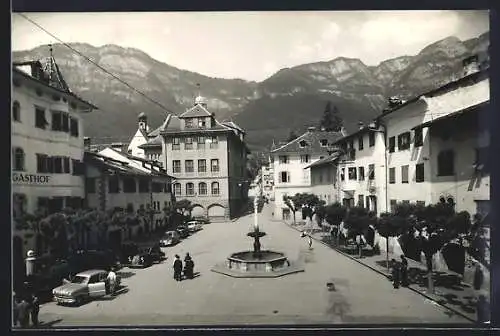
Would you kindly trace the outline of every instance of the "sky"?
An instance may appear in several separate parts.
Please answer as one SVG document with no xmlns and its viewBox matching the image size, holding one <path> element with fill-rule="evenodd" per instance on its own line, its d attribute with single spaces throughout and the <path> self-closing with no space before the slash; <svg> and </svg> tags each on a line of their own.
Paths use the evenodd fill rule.
<svg viewBox="0 0 500 336">
<path fill-rule="evenodd" d="M 261 81 L 283 68 L 309 63 L 332 60 L 337 57 L 359 58 L 367 65 L 376 65 L 385 60 L 404 55 L 414 55 L 429 44 L 449 36 L 455 36 L 463 40 L 475 37 L 489 30 L 489 11 L 318 11 L 312 12 L 198 12 L 72 13 L 23 13 L 62 41 L 88 43 L 97 47 L 108 44 L 140 49 L 155 59 L 181 69 L 197 72 L 206 76 Z M 55 39 L 16 13 L 12 13 L 12 51 L 31 49 L 42 44 L 57 43 Z"/>
</svg>

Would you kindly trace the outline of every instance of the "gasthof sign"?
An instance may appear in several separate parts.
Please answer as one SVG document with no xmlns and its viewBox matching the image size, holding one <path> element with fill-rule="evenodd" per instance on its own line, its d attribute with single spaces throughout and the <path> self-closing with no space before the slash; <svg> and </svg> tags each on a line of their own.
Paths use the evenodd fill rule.
<svg viewBox="0 0 500 336">
<path fill-rule="evenodd" d="M 50 175 L 26 174 L 28 173 L 13 173 L 12 176 L 12 182 L 16 184 L 46 184 L 50 182 Z"/>
</svg>

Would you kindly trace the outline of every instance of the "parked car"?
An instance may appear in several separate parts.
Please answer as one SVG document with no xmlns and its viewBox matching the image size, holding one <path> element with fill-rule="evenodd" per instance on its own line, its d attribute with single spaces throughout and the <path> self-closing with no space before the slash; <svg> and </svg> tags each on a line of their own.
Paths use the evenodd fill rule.
<svg viewBox="0 0 500 336">
<path fill-rule="evenodd" d="M 71 270 L 73 274 L 81 272 L 85 270 L 92 269 L 108 269 L 112 267 L 116 267 L 120 265 L 120 261 L 118 256 L 114 252 L 110 250 L 88 250 L 86 251 L 78 251 L 70 256 L 68 260 Z"/>
<path fill-rule="evenodd" d="M 180 242 L 180 236 L 178 232 L 176 231 L 168 231 L 164 234 L 166 235 L 160 240 L 160 246 L 164 247 L 168 246 L 172 246 Z"/>
<path fill-rule="evenodd" d="M 182 238 L 183 239 L 188 237 L 190 233 L 189 230 L 187 226 L 178 226 L 176 230 L 179 234 L 180 238 Z"/>
<path fill-rule="evenodd" d="M 128 265 L 131 268 L 146 268 L 152 266 L 154 262 L 153 261 L 153 257 L 148 253 L 144 251 L 142 251 L 132 257 Z"/>
<path fill-rule="evenodd" d="M 210 222 L 210 220 L 208 218 L 204 217 L 195 217 L 194 220 L 195 220 L 201 224 L 209 224 Z"/>
<path fill-rule="evenodd" d="M 104 270 L 95 269 L 93 270 L 89 270 L 76 274 L 71 280 L 60 286 L 53 289 L 52 293 L 57 304 L 73 304 L 80 305 L 89 300 L 104 296 L 108 294 L 106 284 L 108 272 Z M 121 281 L 120 277 L 117 275 L 117 285 L 119 285 Z"/>
<path fill-rule="evenodd" d="M 191 232 L 195 232 L 198 231 L 202 229 L 202 224 L 199 222 L 195 220 L 187 223 L 188 230 Z"/>
<path fill-rule="evenodd" d="M 153 262 L 160 262 L 164 260 L 165 258 L 165 254 L 162 250 L 161 252 L 160 244 L 159 243 L 156 243 L 152 244 L 146 244 L 138 245 L 139 248 L 139 252 L 143 254 L 147 254 L 151 256 Z"/>
<path fill-rule="evenodd" d="M 52 299 L 52 289 L 57 286 L 61 285 L 63 279 L 69 276 L 71 272 L 70 264 L 65 260 L 56 260 L 50 256 L 40 256 L 35 263 L 35 273 L 25 279 L 26 283 L 16 290 L 20 291 L 24 291 L 27 293 L 36 293 L 39 298 L 43 301 Z"/>
</svg>

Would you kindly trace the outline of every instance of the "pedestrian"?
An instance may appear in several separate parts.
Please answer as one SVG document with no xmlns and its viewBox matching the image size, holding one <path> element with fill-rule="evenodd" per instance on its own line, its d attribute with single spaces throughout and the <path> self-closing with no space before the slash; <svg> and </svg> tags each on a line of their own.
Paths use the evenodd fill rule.
<svg viewBox="0 0 500 336">
<path fill-rule="evenodd" d="M 20 302 L 19 296 L 18 296 L 15 291 L 13 294 L 13 325 L 16 326 L 18 325 L 19 317 L 19 311 L 18 306 Z"/>
<path fill-rule="evenodd" d="M 175 255 L 175 260 L 173 265 L 174 273 L 174 279 L 177 281 L 181 281 L 182 279 L 182 273 L 183 265 L 181 260 L 180 259 L 179 255 Z"/>
<path fill-rule="evenodd" d="M 40 306 L 40 302 L 38 297 L 35 292 L 32 294 L 31 303 L 31 320 L 34 327 L 37 327 L 39 323 L 38 316 L 39 316 Z"/>
<path fill-rule="evenodd" d="M 21 328 L 28 328 L 29 326 L 30 312 L 30 305 L 27 300 L 23 297 L 20 302 L 17 306 L 18 312 L 18 320 Z"/>
<path fill-rule="evenodd" d="M 194 263 L 189 253 L 186 253 L 186 256 L 184 260 L 185 264 L 184 269 L 184 273 L 185 277 L 189 279 L 193 279 L 194 273 Z"/>
<path fill-rule="evenodd" d="M 483 283 L 484 279 L 484 275 L 480 264 L 477 260 L 475 263 L 475 268 L 473 285 L 475 290 L 478 291 L 482 288 Z"/>
<path fill-rule="evenodd" d="M 490 319 L 490 307 L 485 295 L 481 294 L 478 298 L 477 305 L 477 322 L 480 323 L 485 323 L 489 321 Z"/>
<path fill-rule="evenodd" d="M 400 273 L 401 275 L 400 268 L 400 263 L 398 262 L 394 259 L 391 260 L 392 268 L 392 278 L 393 286 L 395 289 L 399 288 L 400 284 Z"/>
<path fill-rule="evenodd" d="M 311 235 L 308 235 L 308 242 L 309 250 L 313 249 L 312 248 L 312 243 L 313 243 Z"/>
<path fill-rule="evenodd" d="M 107 276 L 107 279 L 106 279 L 109 285 L 109 291 L 111 295 L 114 295 L 116 290 L 116 286 L 117 278 L 116 273 L 115 273 L 113 268 L 111 268 Z"/>
<path fill-rule="evenodd" d="M 408 276 L 408 262 L 404 255 L 401 255 L 401 283 L 403 287 L 407 287 L 409 285 Z"/>
</svg>

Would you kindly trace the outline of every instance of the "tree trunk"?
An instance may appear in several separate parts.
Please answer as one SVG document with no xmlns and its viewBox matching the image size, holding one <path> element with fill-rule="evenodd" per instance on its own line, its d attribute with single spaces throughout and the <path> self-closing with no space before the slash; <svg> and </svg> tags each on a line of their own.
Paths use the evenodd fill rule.
<svg viewBox="0 0 500 336">
<path fill-rule="evenodd" d="M 432 259 L 433 255 L 429 255 L 431 256 L 426 256 L 427 269 L 428 275 L 427 273 L 428 283 L 428 293 L 433 294 L 434 294 L 434 286 L 432 274 L 433 272 Z"/>
<path fill-rule="evenodd" d="M 296 222 L 296 213 L 297 212 L 293 211 L 293 223 L 295 226 Z"/>
<path fill-rule="evenodd" d="M 386 263 L 388 273 L 390 271 L 389 260 L 389 234 L 386 238 Z"/>
</svg>

